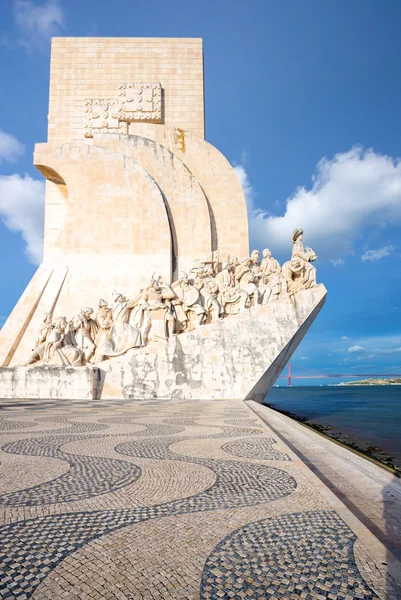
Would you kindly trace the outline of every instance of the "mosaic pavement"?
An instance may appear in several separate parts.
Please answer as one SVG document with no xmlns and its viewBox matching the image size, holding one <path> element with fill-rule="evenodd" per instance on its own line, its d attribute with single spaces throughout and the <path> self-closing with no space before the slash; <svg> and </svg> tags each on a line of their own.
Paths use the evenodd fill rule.
<svg viewBox="0 0 401 600">
<path fill-rule="evenodd" d="M 366 568 L 376 560 L 290 457 L 292 453 L 245 404 L 237 402 L 139 402 L 124 400 L 117 402 L 26 402 L 20 405 L 0 402 L 0 598 L 5 599 L 157 599 L 213 600 L 239 598 L 366 600 L 377 598 L 397 598 L 388 593 L 384 568 Z"/>
</svg>

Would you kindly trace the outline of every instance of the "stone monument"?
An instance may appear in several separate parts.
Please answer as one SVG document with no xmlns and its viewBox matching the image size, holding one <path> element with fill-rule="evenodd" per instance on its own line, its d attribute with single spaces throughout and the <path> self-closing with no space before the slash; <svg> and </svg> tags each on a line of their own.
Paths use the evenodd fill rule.
<svg viewBox="0 0 401 600">
<path fill-rule="evenodd" d="M 249 252 L 247 213 L 244 195 L 235 171 L 222 154 L 204 139 L 204 87 L 202 39 L 90 38 L 53 38 L 52 47 L 47 143 L 35 145 L 34 164 L 46 179 L 44 259 L 0 333 L 0 397 L 38 398 L 244 398 L 262 401 L 325 302 L 326 289 L 316 282 L 315 253 L 303 245 L 303 230 L 294 230 L 292 258 L 281 267 L 269 250 Z"/>
</svg>

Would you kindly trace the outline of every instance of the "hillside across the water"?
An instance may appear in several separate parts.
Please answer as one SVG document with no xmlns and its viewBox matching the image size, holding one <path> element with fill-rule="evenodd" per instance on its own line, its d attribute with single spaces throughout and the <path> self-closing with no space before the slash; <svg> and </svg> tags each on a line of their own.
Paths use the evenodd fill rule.
<svg viewBox="0 0 401 600">
<path fill-rule="evenodd" d="M 351 382 L 342 382 L 338 385 L 391 385 L 401 385 L 401 378 L 393 378 L 379 379 L 375 379 L 371 378 L 371 379 L 360 380 Z"/>
</svg>

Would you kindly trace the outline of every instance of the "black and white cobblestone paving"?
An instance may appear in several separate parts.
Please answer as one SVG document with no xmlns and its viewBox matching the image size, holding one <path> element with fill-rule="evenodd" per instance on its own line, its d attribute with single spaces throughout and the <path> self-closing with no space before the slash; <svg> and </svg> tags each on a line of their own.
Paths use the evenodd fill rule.
<svg viewBox="0 0 401 600">
<path fill-rule="evenodd" d="M 67 558 L 112 534 L 124 535 L 125 528 L 144 526 L 168 517 L 196 519 L 196 515 L 226 513 L 244 522 L 240 528 L 230 527 L 230 519 L 210 520 L 210 528 L 199 530 L 199 552 L 205 553 L 201 542 L 210 548 L 200 563 L 204 567 L 184 564 L 191 576 L 168 597 L 214 600 L 233 598 L 290 598 L 344 600 L 358 599 L 369 600 L 378 597 L 363 580 L 354 557 L 353 549 L 356 536 L 333 510 L 302 511 L 302 500 L 298 511 L 258 520 L 250 517 L 266 510 L 274 503 L 291 497 L 298 489 L 296 470 L 288 455 L 276 447 L 276 441 L 257 418 L 251 418 L 247 407 L 237 404 L 230 411 L 230 403 L 140 402 L 126 400 L 121 402 L 105 401 L 98 405 L 82 402 L 65 402 L 59 407 L 54 403 L 31 402 L 23 407 L 6 405 L 0 417 L 2 469 L 7 469 L 7 455 L 24 462 L 38 456 L 48 461 L 51 468 L 56 458 L 68 464 L 68 471 L 36 485 L 21 485 L 21 489 L 0 489 L 0 509 L 4 510 L 0 527 L 0 599 L 52 598 L 53 572 L 63 581 L 63 598 L 81 598 L 73 584 L 83 577 L 78 573 L 71 576 Z M 148 487 L 156 486 L 158 465 L 180 465 L 181 471 L 173 470 L 174 500 L 142 504 L 136 501 L 135 490 L 146 475 Z M 203 489 L 188 495 L 180 494 L 180 480 L 185 481 L 187 469 L 210 474 Z M 164 598 L 143 575 L 148 589 L 136 577 L 131 596 L 114 595 L 126 599 Z M 98 581 L 84 582 L 94 593 L 87 598 L 114 598 Z M 95 511 L 92 503 L 107 496 L 110 508 Z M 102 439 L 112 456 L 96 456 Z M 83 442 L 86 449 L 93 447 L 92 455 L 71 450 Z M 41 507 L 52 513 L 31 517 L 30 511 Z M 156 546 L 149 556 L 149 561 L 161 561 Z M 134 503 L 121 508 L 128 492 Z M 194 572 L 198 571 L 198 588 L 194 589 Z M 51 510 L 64 502 L 62 512 Z M 164 557 L 173 563 L 180 557 Z M 198 444 L 202 445 L 203 451 L 197 455 Z M 190 456 L 185 453 L 189 443 L 191 448 Z M 68 503 L 74 503 L 74 510 L 69 509 Z M 213 447 L 220 451 L 215 457 Z M 173 586 L 167 582 L 165 591 Z M 121 578 L 129 576 L 122 571 Z"/>
</svg>

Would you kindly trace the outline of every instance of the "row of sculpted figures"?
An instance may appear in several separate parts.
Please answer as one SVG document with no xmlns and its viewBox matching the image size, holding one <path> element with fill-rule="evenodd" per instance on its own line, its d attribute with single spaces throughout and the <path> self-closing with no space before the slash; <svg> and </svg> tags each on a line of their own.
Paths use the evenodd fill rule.
<svg viewBox="0 0 401 600">
<path fill-rule="evenodd" d="M 128 299 L 114 289 L 112 307 L 101 298 L 96 315 L 91 307 L 84 308 L 69 321 L 64 317 L 53 318 L 50 314 L 45 315 L 35 347 L 25 365 L 37 363 L 74 366 L 100 362 L 106 359 L 119 356 L 131 349 L 145 346 L 149 343 L 167 339 L 175 335 L 238 313 L 255 305 L 265 305 L 316 285 L 316 268 L 311 264 L 317 257 L 313 250 L 303 245 L 303 229 L 295 229 L 292 239 L 293 245 L 292 258 L 281 266 L 268 249 L 264 250 L 261 262 L 259 250 L 254 250 L 249 257 L 242 260 L 232 256 L 222 263 L 221 268 L 217 273 L 217 262 L 198 262 L 189 274 L 180 272 L 179 279 L 170 285 L 164 281 L 158 274 L 154 273 L 148 286 L 140 291 L 133 299 Z"/>
</svg>

